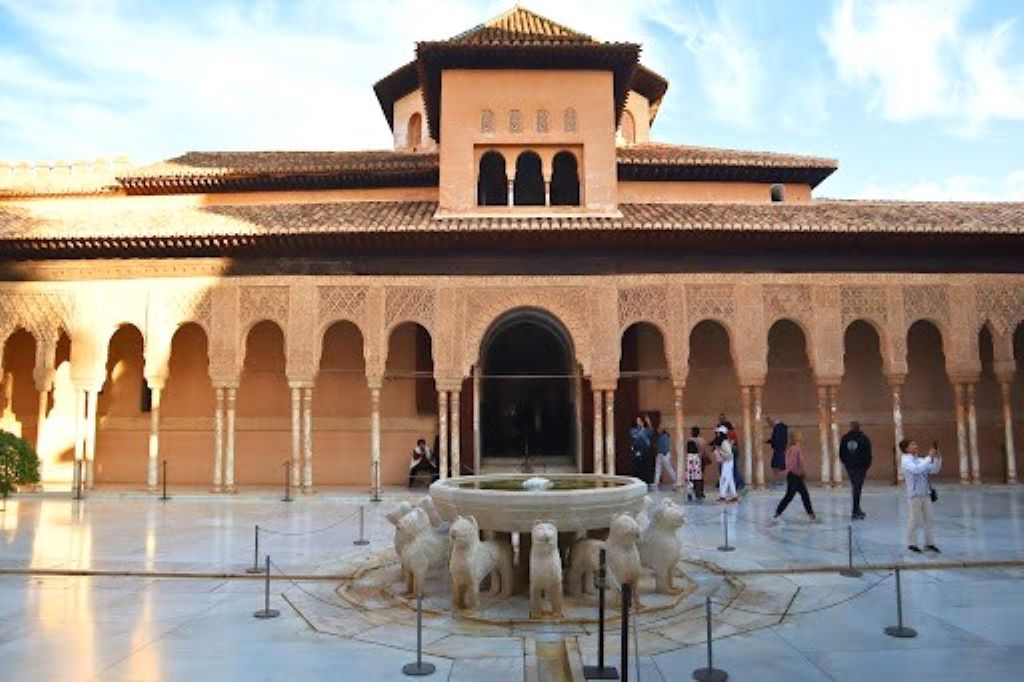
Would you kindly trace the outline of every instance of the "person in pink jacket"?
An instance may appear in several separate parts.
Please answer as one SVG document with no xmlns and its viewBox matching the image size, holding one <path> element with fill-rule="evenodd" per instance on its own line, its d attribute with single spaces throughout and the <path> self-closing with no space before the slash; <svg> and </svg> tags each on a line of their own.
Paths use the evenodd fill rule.
<svg viewBox="0 0 1024 682">
<path fill-rule="evenodd" d="M 798 431 L 790 428 L 788 436 L 788 446 L 785 453 L 785 466 L 787 489 L 785 495 L 778 505 L 773 518 L 773 522 L 779 518 L 797 493 L 799 493 L 805 510 L 811 521 L 817 521 L 811 502 L 808 490 L 805 483 L 805 468 L 802 459 L 800 446 L 801 438 Z"/>
</svg>

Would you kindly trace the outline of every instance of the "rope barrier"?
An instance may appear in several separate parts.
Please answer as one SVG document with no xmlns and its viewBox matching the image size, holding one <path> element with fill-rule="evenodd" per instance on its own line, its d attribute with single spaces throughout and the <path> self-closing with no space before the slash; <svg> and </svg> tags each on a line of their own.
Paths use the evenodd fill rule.
<svg viewBox="0 0 1024 682">
<path fill-rule="evenodd" d="M 299 536 L 315 534 L 329 530 L 339 525 L 347 520 L 350 520 L 358 514 L 358 508 L 352 512 L 344 515 L 328 525 L 315 529 L 307 531 L 289 531 L 275 530 L 262 525 L 259 526 L 261 532 L 265 532 L 270 534 L 282 536 Z"/>
<path fill-rule="evenodd" d="M 723 611 L 731 609 L 739 612 L 758 616 L 776 618 L 783 618 L 789 616 L 796 616 L 807 615 L 835 608 L 858 598 L 877 587 L 895 574 L 890 573 L 885 575 L 858 592 L 848 597 L 827 605 L 801 611 L 792 611 L 788 610 L 781 612 L 764 612 L 715 601 L 715 603 L 723 607 Z"/>
</svg>

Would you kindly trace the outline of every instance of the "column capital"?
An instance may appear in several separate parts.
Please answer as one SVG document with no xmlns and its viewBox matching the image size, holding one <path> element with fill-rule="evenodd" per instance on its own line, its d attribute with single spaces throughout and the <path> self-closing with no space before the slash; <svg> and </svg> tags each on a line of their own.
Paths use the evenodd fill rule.
<svg viewBox="0 0 1024 682">
<path fill-rule="evenodd" d="M 439 377 L 434 379 L 438 391 L 446 391 L 454 393 L 461 391 L 463 381 L 462 378 L 453 378 L 449 377 L 441 378 Z"/>
<path fill-rule="evenodd" d="M 313 388 L 315 382 L 311 380 L 289 380 L 288 385 L 290 389 L 302 389 Z"/>
<path fill-rule="evenodd" d="M 886 374 L 886 380 L 889 386 L 894 389 L 902 387 L 904 383 L 906 378 L 906 374 L 899 373 L 901 374 Z"/>
<path fill-rule="evenodd" d="M 954 386 L 959 385 L 972 386 L 977 383 L 979 376 L 977 373 L 956 373 L 949 376 L 950 381 Z"/>
<path fill-rule="evenodd" d="M 154 390 L 162 390 L 165 386 L 168 379 L 168 374 L 155 374 L 145 376 L 145 380 L 150 388 Z"/>
<path fill-rule="evenodd" d="M 590 378 L 592 389 L 596 391 L 613 391 L 617 389 L 618 377 L 597 377 L 595 376 Z"/>
<path fill-rule="evenodd" d="M 757 375 L 749 376 L 745 376 L 739 377 L 739 383 L 741 388 L 752 388 L 757 387 L 759 388 L 764 386 L 766 382 L 766 377 L 762 375 Z"/>
<path fill-rule="evenodd" d="M 213 388 L 218 389 L 237 389 L 240 382 L 236 379 L 232 380 L 213 380 L 212 383 Z"/>
<path fill-rule="evenodd" d="M 826 377 L 816 377 L 816 384 L 818 387 L 831 388 L 837 388 L 842 382 L 842 376 L 830 376 Z"/>
</svg>

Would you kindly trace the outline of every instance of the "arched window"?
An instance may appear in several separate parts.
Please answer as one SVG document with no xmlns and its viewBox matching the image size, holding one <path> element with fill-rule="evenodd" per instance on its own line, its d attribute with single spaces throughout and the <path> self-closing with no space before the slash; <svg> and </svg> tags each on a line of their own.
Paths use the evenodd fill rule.
<svg viewBox="0 0 1024 682">
<path fill-rule="evenodd" d="M 522 111 L 517 109 L 513 109 L 509 111 L 509 132 L 514 133 L 521 133 L 523 130 Z"/>
<path fill-rule="evenodd" d="M 576 132 L 577 128 L 577 115 L 575 109 L 570 108 L 563 111 L 563 132 Z"/>
<path fill-rule="evenodd" d="M 551 185 L 551 205 L 561 205 L 578 206 L 580 202 L 580 189 L 577 158 L 570 152 L 561 150 L 553 159 L 553 173 Z"/>
<path fill-rule="evenodd" d="M 770 194 L 771 202 L 776 203 L 785 201 L 785 188 L 783 184 L 772 184 L 770 187 Z"/>
<path fill-rule="evenodd" d="M 493 133 L 495 128 L 495 118 L 493 110 L 489 109 L 485 109 L 481 111 L 481 121 L 480 125 L 481 133 Z"/>
<path fill-rule="evenodd" d="M 534 152 L 527 151 L 520 154 L 516 161 L 516 171 L 514 185 L 514 205 L 543 206 L 545 202 L 545 191 L 540 157 Z"/>
<path fill-rule="evenodd" d="M 621 118 L 620 129 L 622 137 L 625 143 L 629 145 L 635 144 L 636 140 L 636 132 L 635 121 L 632 115 L 628 110 L 624 110 Z"/>
<path fill-rule="evenodd" d="M 422 142 L 422 117 L 419 112 L 415 112 L 410 116 L 407 129 L 407 147 L 411 149 L 415 149 L 421 146 Z"/>
<path fill-rule="evenodd" d="M 541 109 L 536 111 L 536 119 L 535 126 L 536 132 L 543 133 L 549 132 L 549 112 L 545 109 Z"/>
<path fill-rule="evenodd" d="M 493 151 L 488 151 L 480 158 L 478 181 L 478 206 L 505 206 L 508 202 L 508 184 L 504 158 L 500 153 Z"/>
</svg>

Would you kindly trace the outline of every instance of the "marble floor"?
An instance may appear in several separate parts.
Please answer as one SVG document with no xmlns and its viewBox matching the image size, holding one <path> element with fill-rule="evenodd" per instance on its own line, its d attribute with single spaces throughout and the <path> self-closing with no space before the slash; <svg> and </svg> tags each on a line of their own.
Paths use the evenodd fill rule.
<svg viewBox="0 0 1024 682">
<path fill-rule="evenodd" d="M 170 502 L 131 492 L 103 491 L 79 503 L 51 495 L 13 497 L 0 515 L 0 659 L 17 680 L 293 680 L 402 680 L 401 665 L 414 659 L 415 619 L 411 610 L 348 604 L 336 597 L 337 576 L 385 554 L 393 538 L 383 514 L 409 493 L 394 489 L 377 505 L 356 493 L 328 492 L 283 503 L 271 492 L 246 492 L 228 497 L 173 492 Z M 716 663 L 736 680 L 897 679 L 1020 679 L 1024 661 L 1024 553 L 1024 487 L 943 486 L 935 509 L 937 540 L 943 555 L 910 555 L 904 548 L 905 511 L 897 489 L 886 487 L 865 491 L 866 520 L 853 525 L 856 564 L 914 564 L 903 573 L 904 620 L 920 632 L 916 639 L 896 641 L 881 632 L 896 619 L 893 577 L 881 566 L 854 580 L 829 573 L 793 571 L 842 564 L 847 560 L 848 491 L 811 490 L 822 523 L 809 525 L 796 501 L 779 525 L 768 524 L 780 491 L 752 492 L 737 505 L 687 504 L 682 570 L 699 586 L 685 614 L 639 613 L 638 624 L 641 680 L 682 680 L 704 663 L 702 600 L 713 594 Z M 537 640 L 571 639 L 587 664 L 594 662 L 596 638 L 591 625 L 574 629 L 555 622 L 525 629 L 437 615 L 424 622 L 425 657 L 438 667 L 432 680 L 530 680 Z M 255 525 L 261 526 L 261 554 L 270 554 L 275 566 L 270 599 L 282 616 L 261 622 L 251 616 L 262 604 L 263 583 L 242 576 L 252 562 Z M 355 546 L 360 506 L 364 507 L 366 546 Z M 719 553 L 725 521 L 735 552 Z M 617 633 L 607 644 L 613 664 L 618 662 Z M 986 567 L 950 567 L 956 563 L 998 562 Z"/>
</svg>

